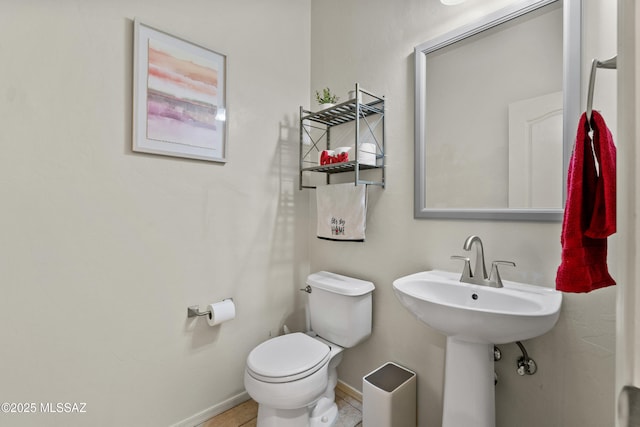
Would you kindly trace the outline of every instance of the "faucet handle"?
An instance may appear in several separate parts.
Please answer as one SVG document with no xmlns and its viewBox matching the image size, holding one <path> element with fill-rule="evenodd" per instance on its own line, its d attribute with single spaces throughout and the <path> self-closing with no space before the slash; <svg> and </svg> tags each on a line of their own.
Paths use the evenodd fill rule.
<svg viewBox="0 0 640 427">
<path fill-rule="evenodd" d="M 511 261 L 506 261 L 498 260 L 492 262 L 492 268 L 489 277 L 488 281 L 490 282 L 491 286 L 499 287 L 503 287 L 502 281 L 498 269 L 498 265 L 506 265 L 514 267 L 517 265 Z"/>
<path fill-rule="evenodd" d="M 472 276 L 470 264 L 470 258 L 468 257 L 456 255 L 451 255 L 451 259 L 461 260 L 465 262 L 463 269 L 461 280 L 461 281 L 466 278 L 471 278 Z"/>
</svg>

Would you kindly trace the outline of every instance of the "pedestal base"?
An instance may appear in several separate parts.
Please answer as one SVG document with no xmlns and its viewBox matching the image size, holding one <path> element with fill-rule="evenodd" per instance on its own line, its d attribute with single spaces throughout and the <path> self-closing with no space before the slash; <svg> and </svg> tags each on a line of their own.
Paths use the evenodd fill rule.
<svg viewBox="0 0 640 427">
<path fill-rule="evenodd" d="M 460 341 L 448 336 L 446 351 L 443 420 L 442 427 L 458 427 L 463 426 L 486 427 L 495 427 L 495 397 L 494 374 L 494 357 L 492 344 L 480 344 Z"/>
</svg>

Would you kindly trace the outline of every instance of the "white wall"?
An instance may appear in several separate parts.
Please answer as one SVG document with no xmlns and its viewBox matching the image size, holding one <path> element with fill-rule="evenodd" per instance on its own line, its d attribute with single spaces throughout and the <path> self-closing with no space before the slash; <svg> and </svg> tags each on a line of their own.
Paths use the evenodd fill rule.
<svg viewBox="0 0 640 427">
<path fill-rule="evenodd" d="M 0 292 L 0 400 L 11 402 L 86 402 L 86 415 L 0 414 L 0 424 L 16 426 L 157 426 L 177 423 L 241 393 L 245 357 L 252 347 L 280 329 L 285 319 L 302 328 L 300 281 L 307 273 L 306 193 L 297 191 L 296 107 L 306 102 L 309 92 L 310 1 L 290 0 L 192 1 L 142 0 L 88 1 L 2 0 L 0 4 L 0 146 Z M 225 165 L 131 152 L 133 18 L 228 55 L 229 162 Z M 233 296 L 238 308 L 237 319 L 216 329 L 186 318 L 186 306 L 211 302 Z"/>
<path fill-rule="evenodd" d="M 425 269 L 438 268 L 456 271 L 461 267 L 449 259 L 450 255 L 462 253 L 462 243 L 469 234 L 478 234 L 484 239 L 486 259 L 510 259 L 519 265 L 514 269 L 504 269 L 503 278 L 553 287 L 560 258 L 560 224 L 430 220 L 413 220 L 413 46 L 505 5 L 507 1 L 470 1 L 461 6 L 445 7 L 436 0 L 406 0 L 400 3 L 381 0 L 324 0 L 312 2 L 311 91 L 327 86 L 344 95 L 356 81 L 366 88 L 387 97 L 387 189 L 371 188 L 367 228 L 367 241 L 363 243 L 338 243 L 314 239 L 314 226 L 309 227 L 311 270 L 326 269 L 374 281 L 377 287 L 374 296 L 374 333 L 368 341 L 346 352 L 338 374 L 341 380 L 360 389 L 362 376 L 390 359 L 418 372 L 419 426 L 434 427 L 441 425 L 441 416 L 445 338 L 414 319 L 399 303 L 392 292 L 391 283 L 397 277 Z M 584 295 L 566 294 L 561 317 L 554 330 L 542 337 L 525 342 L 528 352 L 538 362 L 539 370 L 535 376 L 519 377 L 514 370 L 519 351 L 515 344 L 502 346 L 504 359 L 495 366 L 501 381 L 497 387 L 497 427 L 575 427 L 612 425 L 614 415 L 615 287 Z M 610 58 L 616 51 L 615 28 L 616 1 L 585 0 L 584 20 L 588 35 L 583 48 L 585 69 L 589 68 L 591 57 Z M 615 77 L 606 76 L 609 70 L 599 72 L 594 106 L 601 110 L 615 134 Z M 610 240 L 610 267 L 615 277 L 615 239 Z M 315 218 L 315 202 L 311 197 L 309 218 Z M 582 83 L 585 98 L 587 78 Z"/>
</svg>

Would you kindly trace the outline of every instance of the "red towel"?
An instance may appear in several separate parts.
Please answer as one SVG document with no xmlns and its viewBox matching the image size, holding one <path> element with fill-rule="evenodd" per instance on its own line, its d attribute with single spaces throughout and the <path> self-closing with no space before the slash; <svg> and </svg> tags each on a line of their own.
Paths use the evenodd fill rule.
<svg viewBox="0 0 640 427">
<path fill-rule="evenodd" d="M 616 151 L 612 136 L 599 112 L 592 111 L 593 142 L 589 135 L 586 113 L 580 118 L 576 140 L 568 172 L 568 191 L 561 236 L 562 260 L 557 272 L 556 289 L 565 292 L 588 292 L 615 284 L 614 279 L 609 274 L 606 262 L 607 254 L 607 237 L 616 232 Z M 594 159 L 594 153 L 599 165 L 599 176 Z"/>
</svg>

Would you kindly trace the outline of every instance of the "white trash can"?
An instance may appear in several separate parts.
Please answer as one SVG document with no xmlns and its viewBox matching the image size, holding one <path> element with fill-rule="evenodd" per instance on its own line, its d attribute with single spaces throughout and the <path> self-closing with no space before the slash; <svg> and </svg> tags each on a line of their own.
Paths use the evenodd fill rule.
<svg viewBox="0 0 640 427">
<path fill-rule="evenodd" d="M 389 362 L 363 377 L 363 427 L 416 427 L 417 422 L 416 407 L 416 374 L 411 371 L 392 362 Z"/>
</svg>

